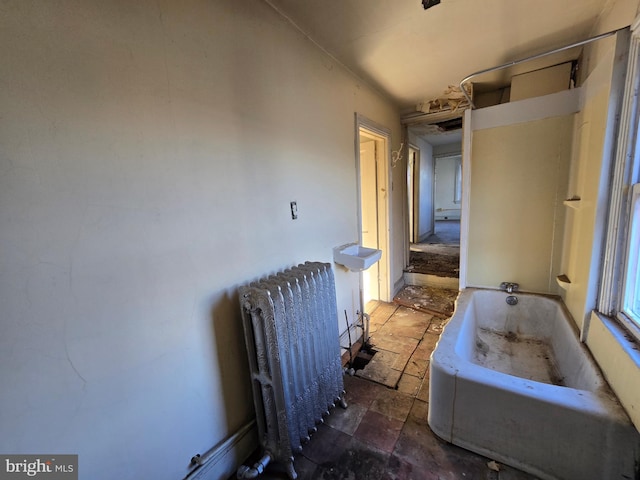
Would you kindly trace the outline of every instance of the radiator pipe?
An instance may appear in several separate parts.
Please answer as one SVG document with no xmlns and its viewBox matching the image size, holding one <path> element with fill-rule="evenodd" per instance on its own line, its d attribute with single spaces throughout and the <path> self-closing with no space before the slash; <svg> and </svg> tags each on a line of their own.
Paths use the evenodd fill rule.
<svg viewBox="0 0 640 480">
<path fill-rule="evenodd" d="M 347 311 L 345 310 L 344 310 L 347 329 L 349 344 L 349 368 L 352 368 L 353 363 L 352 352 L 352 341 L 350 331 L 350 327 L 348 319 Z"/>
<path fill-rule="evenodd" d="M 252 479 L 256 478 L 261 474 L 272 459 L 269 452 L 265 452 L 264 456 L 250 468 L 249 466 L 243 465 L 238 468 L 236 476 L 237 479 Z"/>
<path fill-rule="evenodd" d="M 363 334 L 363 345 L 368 346 L 369 344 L 369 330 L 370 318 L 369 314 L 362 312 L 361 313 L 361 318 Z"/>
</svg>

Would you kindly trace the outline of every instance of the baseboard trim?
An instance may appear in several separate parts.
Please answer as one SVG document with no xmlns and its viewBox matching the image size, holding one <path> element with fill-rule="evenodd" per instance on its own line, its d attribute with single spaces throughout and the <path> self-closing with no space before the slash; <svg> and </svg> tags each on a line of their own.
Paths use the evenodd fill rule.
<svg viewBox="0 0 640 480">
<path fill-rule="evenodd" d="M 400 291 L 406 285 L 406 281 L 403 274 L 394 284 L 394 290 L 393 295 L 391 301 L 393 301 L 393 299 Z"/>
<path fill-rule="evenodd" d="M 228 438 L 212 448 L 206 455 L 203 464 L 186 476 L 184 480 L 226 480 L 235 473 L 237 469 L 251 454 L 257 448 L 258 444 L 256 423 L 255 419 L 246 424 Z"/>
</svg>

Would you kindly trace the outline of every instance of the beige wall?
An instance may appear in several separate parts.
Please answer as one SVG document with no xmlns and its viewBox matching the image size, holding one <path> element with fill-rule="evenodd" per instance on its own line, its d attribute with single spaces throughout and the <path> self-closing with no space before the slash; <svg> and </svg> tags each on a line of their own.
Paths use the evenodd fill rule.
<svg viewBox="0 0 640 480">
<path fill-rule="evenodd" d="M 609 180 L 608 168 L 605 163 L 610 152 L 606 131 L 611 128 L 616 111 L 611 109 L 613 72 L 619 59 L 615 52 L 616 42 L 613 37 L 593 45 L 585 51 L 583 72 L 588 74 L 583 87 L 582 111 L 577 115 L 574 136 L 575 153 L 572 164 L 569 194 L 582 197 L 577 209 L 570 211 L 567 223 L 567 233 L 563 263 L 570 276 L 575 276 L 563 297 L 578 325 L 582 328 L 586 343 L 610 384 L 637 428 L 640 428 L 640 357 L 635 343 L 629 340 L 616 321 L 593 313 L 600 280 L 599 275 L 600 268 L 599 243 L 603 236 L 604 222 L 601 217 L 606 214 L 606 204 L 602 203 L 603 195 Z M 618 0 L 602 15 L 594 31 L 599 33 L 631 24 L 638 10 L 638 0 Z"/>
<path fill-rule="evenodd" d="M 468 248 L 467 285 L 496 288 L 504 281 L 517 282 L 524 291 L 555 293 L 557 288 L 555 279 L 560 267 L 563 209 L 562 200 L 566 186 L 571 147 L 572 114 L 473 131 L 472 148 Z"/>
<path fill-rule="evenodd" d="M 591 32 L 593 36 L 629 26 L 640 12 L 640 0 L 614 0 L 607 3 L 605 10 L 603 11 Z M 583 53 L 579 73 L 579 85 L 588 78 L 599 63 L 615 45 L 615 37 L 609 37 L 609 38 L 592 43 L 586 46 Z"/>
<path fill-rule="evenodd" d="M 601 316 L 592 312 L 587 343 L 589 348 L 611 386 L 620 400 L 623 406 L 636 427 L 640 431 L 640 352 L 636 341 L 626 333 L 616 321 Z"/>
<path fill-rule="evenodd" d="M 393 106 L 322 53 L 263 2 L 240 0 L 164 2 L 55 1 L 4 1 L 0 18 L 0 145 L 0 282 L 1 328 L 0 363 L 0 450 L 4 453 L 79 453 L 82 479 L 179 479 L 188 472 L 189 459 L 223 441 L 251 419 L 253 412 L 236 286 L 306 259 L 332 261 L 332 247 L 358 239 L 354 137 L 354 111 L 392 130 L 394 151 L 400 147 L 399 115 Z M 392 281 L 403 278 L 405 174 L 402 162 L 392 172 Z M 336 268 L 339 312 L 359 309 L 358 275 Z M 299 219 L 291 221 L 288 202 L 297 200 Z M 234 458 L 213 473 L 225 479 Z"/>
<path fill-rule="evenodd" d="M 595 85 L 588 81 L 583 87 L 583 107 L 575 117 L 573 154 L 570 178 L 566 192 L 565 198 L 579 198 L 579 201 L 568 202 L 562 262 L 561 270 L 571 282 L 560 292 L 579 328 L 582 329 L 585 320 L 595 306 L 595 297 L 599 283 L 600 255 L 593 251 L 597 247 L 596 226 L 598 201 L 601 196 L 601 177 L 607 173 L 603 171 L 604 140 L 607 123 L 607 110 L 609 102 L 611 74 L 613 55 L 609 55 L 599 68 L 609 72 L 608 79 Z"/>
<path fill-rule="evenodd" d="M 570 88 L 571 80 L 572 61 L 562 64 L 514 76 L 511 78 L 510 101 L 512 102 L 554 93 Z"/>
</svg>

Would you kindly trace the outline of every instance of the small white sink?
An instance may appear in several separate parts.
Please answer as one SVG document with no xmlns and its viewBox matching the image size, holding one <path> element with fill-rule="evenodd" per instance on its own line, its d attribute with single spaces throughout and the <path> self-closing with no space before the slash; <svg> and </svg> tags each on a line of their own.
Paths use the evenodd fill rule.
<svg viewBox="0 0 640 480">
<path fill-rule="evenodd" d="M 376 249 L 364 247 L 355 243 L 353 244 L 347 244 L 333 249 L 335 262 L 344 266 L 353 271 L 362 271 L 367 269 L 380 260 L 382 251 Z"/>
</svg>

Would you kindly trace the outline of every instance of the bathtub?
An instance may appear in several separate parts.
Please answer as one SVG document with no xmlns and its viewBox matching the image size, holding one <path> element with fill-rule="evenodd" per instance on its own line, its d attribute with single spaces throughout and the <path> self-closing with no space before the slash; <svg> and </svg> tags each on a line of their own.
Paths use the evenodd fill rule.
<svg viewBox="0 0 640 480">
<path fill-rule="evenodd" d="M 446 326 L 431 357 L 428 423 L 433 431 L 446 441 L 525 471 L 543 479 L 582 480 L 639 479 L 640 436 L 607 384 L 585 346 L 579 341 L 574 324 L 562 301 L 554 297 L 517 293 L 518 305 L 507 305 L 505 292 L 470 288 L 462 291 L 457 301 L 454 315 Z"/>
</svg>

